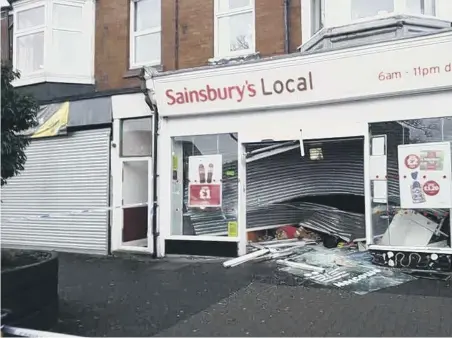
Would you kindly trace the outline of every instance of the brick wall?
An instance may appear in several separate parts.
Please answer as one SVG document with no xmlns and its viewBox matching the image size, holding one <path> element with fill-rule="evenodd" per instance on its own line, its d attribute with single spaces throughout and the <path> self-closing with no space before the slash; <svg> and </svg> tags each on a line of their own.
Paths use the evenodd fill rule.
<svg viewBox="0 0 452 338">
<path fill-rule="evenodd" d="M 214 0 L 179 0 L 179 21 L 178 58 L 176 58 L 175 4 L 176 0 L 162 0 L 162 65 L 164 70 L 171 70 L 202 66 L 207 65 L 208 59 L 214 57 Z M 136 71 L 129 71 L 129 26 L 130 0 L 96 0 L 95 54 L 95 74 L 97 90 L 104 90 L 136 87 L 140 85 Z M 255 0 L 256 6 L 256 50 L 260 52 L 262 56 L 270 56 L 284 53 L 284 0 Z M 290 17 L 290 47 L 292 53 L 301 44 L 301 35 L 300 0 L 291 0 Z M 2 17 L 1 26 L 2 58 L 6 58 L 8 48 L 4 45 L 7 40 L 7 19 Z"/>
<path fill-rule="evenodd" d="M 209 58 L 214 57 L 214 15 L 213 0 L 179 0 L 179 69 L 206 65 Z M 262 56 L 270 56 L 284 53 L 284 0 L 255 0 L 256 8 L 256 50 L 260 52 Z M 176 68 L 175 56 L 175 0 L 164 0 L 162 4 L 162 56 L 164 70 L 172 70 Z M 290 6 L 289 20 L 290 26 L 290 51 L 294 52 L 301 43 L 301 0 L 292 0 Z"/>
<path fill-rule="evenodd" d="M 214 13 L 213 0 L 179 0 L 178 49 L 178 58 L 176 54 L 176 0 L 162 0 L 162 65 L 164 70 L 182 69 L 207 65 L 208 59 L 214 57 Z M 140 85 L 135 73 L 128 71 L 129 61 L 129 26 L 130 0 L 96 0 L 96 49 L 95 66 L 96 84 L 98 90 L 125 88 Z M 270 56 L 284 53 L 284 0 L 255 0 L 256 6 L 256 50 L 260 52 L 262 56 Z M 291 4 L 289 20 L 290 24 L 290 47 L 292 53 L 301 44 L 301 35 L 300 0 L 291 0 Z"/>
<path fill-rule="evenodd" d="M 104 90 L 135 87 L 141 84 L 135 73 L 128 72 L 129 68 L 129 12 L 130 0 L 96 0 L 96 15 L 95 38 L 95 74 L 97 90 Z"/>
<path fill-rule="evenodd" d="M 275 0 L 271 1 L 259 0 L 255 0 L 256 10 L 256 50 L 260 52 L 261 56 L 271 56 L 284 54 L 284 43 L 285 39 L 284 28 L 284 0 Z M 301 1 L 299 0 L 290 0 L 289 17 L 289 22 L 290 40 L 289 47 L 291 52 L 295 51 L 297 47 L 301 44 Z"/>
<path fill-rule="evenodd" d="M 2 11 L 1 16 L 0 30 L 1 38 L 0 36 L 1 47 L 0 45 L 1 51 L 1 61 L 10 62 L 13 60 L 9 60 L 10 56 L 10 48 L 9 29 L 8 31 L 9 24 L 8 15 L 8 11 L 4 10 L 6 11 Z"/>
</svg>

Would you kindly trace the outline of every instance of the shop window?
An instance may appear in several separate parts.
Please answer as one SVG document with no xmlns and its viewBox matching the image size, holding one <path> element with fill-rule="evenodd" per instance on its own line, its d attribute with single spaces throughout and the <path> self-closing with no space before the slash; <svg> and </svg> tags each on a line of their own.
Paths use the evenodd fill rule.
<svg viewBox="0 0 452 338">
<path fill-rule="evenodd" d="M 309 151 L 309 155 L 311 160 L 323 160 L 323 152 L 322 148 L 310 148 Z"/>
<path fill-rule="evenodd" d="M 160 65 L 161 61 L 161 0 L 132 0 L 131 6 L 130 35 L 130 68 L 138 68 L 144 66 L 151 66 Z"/>
<path fill-rule="evenodd" d="M 383 14 L 400 13 L 419 15 L 426 15 L 433 16 L 437 15 L 436 10 L 436 0 L 351 0 L 347 1 L 327 0 L 307 0 L 311 15 L 306 18 L 302 24 L 302 30 L 306 32 L 310 32 L 310 36 L 314 35 L 316 32 L 325 26 L 328 27 L 347 24 L 359 19 L 364 19 Z"/>
<path fill-rule="evenodd" d="M 121 138 L 120 153 L 122 157 L 147 156 L 152 156 L 152 117 L 144 117 L 146 118 L 126 119 L 121 121 Z"/>
<path fill-rule="evenodd" d="M 215 57 L 231 57 L 255 53 L 255 21 L 254 0 L 215 0 Z"/>
<path fill-rule="evenodd" d="M 452 141 L 452 117 L 446 117 L 377 123 L 371 123 L 370 168 L 372 195 L 372 220 L 373 244 L 388 246 L 423 247 L 450 247 L 450 204 L 451 147 L 448 142 Z"/>
<path fill-rule="evenodd" d="M 237 136 L 233 134 L 218 134 L 212 135 L 177 137 L 173 138 L 172 157 L 172 196 L 171 235 L 194 235 L 199 236 L 206 235 L 227 236 L 232 234 L 227 230 L 236 225 L 238 213 L 238 151 Z"/>
</svg>

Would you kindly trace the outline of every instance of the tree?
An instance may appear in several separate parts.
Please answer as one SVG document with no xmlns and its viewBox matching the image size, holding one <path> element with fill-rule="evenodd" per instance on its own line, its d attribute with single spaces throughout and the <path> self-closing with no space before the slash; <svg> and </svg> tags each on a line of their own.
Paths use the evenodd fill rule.
<svg viewBox="0 0 452 338">
<path fill-rule="evenodd" d="M 11 64 L 2 63 L 1 68 L 1 186 L 5 185 L 8 179 L 15 176 L 24 169 L 24 165 L 26 161 L 25 149 L 29 144 L 30 140 L 29 136 L 24 135 L 24 132 L 33 127 L 37 126 L 37 114 L 39 106 L 34 98 L 30 96 L 21 94 L 12 86 L 11 82 L 20 77 L 19 72 L 13 70 Z"/>
</svg>

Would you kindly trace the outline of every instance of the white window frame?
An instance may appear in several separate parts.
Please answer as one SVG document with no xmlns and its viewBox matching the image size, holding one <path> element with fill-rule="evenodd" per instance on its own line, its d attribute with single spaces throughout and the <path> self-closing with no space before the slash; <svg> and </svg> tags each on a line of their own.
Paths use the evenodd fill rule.
<svg viewBox="0 0 452 338">
<path fill-rule="evenodd" d="M 310 39 L 315 33 L 313 30 L 314 15 L 321 17 L 325 26 L 337 26 L 351 23 L 351 0 L 299 0 L 301 1 L 302 43 L 304 43 Z M 435 16 L 439 18 L 452 21 L 452 0 L 435 0 Z M 406 9 L 406 4 L 405 0 L 394 0 L 394 13 L 403 13 Z M 316 5 L 319 1 L 323 2 L 322 13 L 318 13 Z M 331 1 L 333 1 L 336 5 L 332 11 Z M 365 18 L 363 20 L 367 20 L 370 18 Z M 370 0 L 374 2 L 378 0 Z M 325 3 L 330 3 L 329 6 Z M 359 21 L 358 19 L 353 22 Z"/>
<path fill-rule="evenodd" d="M 226 11 L 220 12 L 220 1 L 229 1 L 227 0 L 214 0 L 214 59 L 230 58 L 252 54 L 256 52 L 256 46 L 255 7 L 255 0 L 250 0 L 250 5 L 242 8 L 233 10 Z M 230 52 L 226 55 L 223 55 L 219 52 L 221 51 L 220 44 L 220 38 L 219 19 L 226 17 L 230 17 L 236 15 L 245 14 L 248 13 L 252 13 L 252 34 L 251 45 L 249 49 Z"/>
<path fill-rule="evenodd" d="M 143 62 L 135 63 L 135 38 L 143 35 L 160 33 L 160 42 L 161 38 L 162 30 L 161 26 L 155 27 L 137 32 L 135 32 L 135 3 L 136 3 L 142 0 L 130 0 L 130 22 L 129 33 L 130 31 L 129 38 L 129 69 L 135 69 L 140 68 L 144 66 L 159 66 L 161 63 L 161 52 L 158 59 L 150 60 Z M 159 0 L 162 6 L 162 1 L 166 0 Z M 161 45 L 160 48 L 161 51 Z"/>
<path fill-rule="evenodd" d="M 17 87 L 47 82 L 73 83 L 76 84 L 94 84 L 94 59 L 95 7 L 94 0 L 21 0 L 13 3 L 13 63 L 13 67 L 17 68 L 18 55 L 17 50 L 17 38 L 33 33 L 40 32 L 44 32 L 44 50 L 43 69 L 41 70 L 29 73 L 21 73 L 21 77 L 13 82 L 13 85 Z M 53 26 L 53 4 L 67 5 L 81 7 L 82 9 L 83 20 L 82 27 L 87 49 L 84 54 L 89 56 L 89 60 L 88 68 L 83 70 L 83 74 L 60 74 L 53 66 L 52 42 L 53 34 L 53 29 L 61 29 Z M 27 10 L 35 8 L 40 6 L 44 6 L 45 18 L 44 24 L 40 26 L 18 31 L 18 13 Z M 70 69 L 70 63 L 66 66 Z"/>
<path fill-rule="evenodd" d="M 22 5 L 16 9 L 16 7 L 13 11 L 13 64 L 16 69 L 18 60 L 17 43 L 18 38 L 32 34 L 40 33 L 44 33 L 43 60 L 43 69 L 28 73 L 21 72 L 21 78 L 34 78 L 39 77 L 44 74 L 46 67 L 46 52 L 45 43 L 49 34 L 48 25 L 49 16 L 48 9 L 46 1 L 28 1 L 27 4 Z M 43 25 L 36 26 L 31 28 L 27 28 L 22 30 L 18 30 L 19 27 L 18 22 L 18 16 L 20 13 L 28 10 L 37 8 L 38 7 L 44 7 L 44 21 Z"/>
</svg>

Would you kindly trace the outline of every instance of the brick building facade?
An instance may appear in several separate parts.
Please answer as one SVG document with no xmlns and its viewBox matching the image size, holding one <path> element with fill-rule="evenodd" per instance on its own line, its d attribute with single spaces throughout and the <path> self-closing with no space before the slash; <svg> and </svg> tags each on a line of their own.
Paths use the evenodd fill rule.
<svg viewBox="0 0 452 338">
<path fill-rule="evenodd" d="M 162 1 L 161 64 L 163 71 L 205 66 L 214 55 L 214 0 L 166 0 Z M 136 74 L 128 69 L 129 61 L 129 54 L 130 0 L 97 0 L 96 5 L 96 83 L 99 89 L 116 89 L 137 85 Z M 284 0 L 267 1 L 263 0 L 256 0 L 255 16 L 256 20 L 256 49 L 262 57 L 284 54 Z M 289 12 L 290 52 L 294 52 L 301 42 L 301 1 L 291 1 Z"/>
<path fill-rule="evenodd" d="M 214 58 L 214 0 L 166 0 L 161 2 L 161 67 L 162 71 L 196 67 L 206 65 L 209 59 Z M 68 96 L 80 94 L 86 94 L 103 91 L 137 88 L 141 84 L 138 77 L 139 71 L 129 69 L 130 47 L 130 30 L 131 0 L 96 0 L 95 5 L 94 46 L 94 86 L 88 90 L 60 93 Z M 263 0 L 255 0 L 255 35 L 256 51 L 263 57 L 276 55 L 285 53 L 285 13 L 284 8 L 286 0 L 267 1 Z M 289 1 L 287 14 L 290 39 L 289 47 L 291 52 L 295 51 L 301 42 L 301 1 Z M 8 36 L 8 12 L 5 8 L 2 12 L 2 60 L 8 59 L 9 55 L 8 51 L 10 43 Z M 83 53 L 89 51 L 77 51 Z"/>
<path fill-rule="evenodd" d="M 136 14 L 130 7 L 142 2 L 150 3 L 146 9 L 149 13 L 158 6 L 160 16 L 158 22 L 159 38 L 159 64 L 150 64 L 163 71 L 204 66 L 215 56 L 216 33 L 214 28 L 219 24 L 216 20 L 215 7 L 228 3 L 215 0 L 71 0 L 76 4 L 82 6 L 84 11 L 80 19 L 87 28 L 83 38 L 88 42 L 80 45 L 73 53 L 74 59 L 62 66 L 71 69 L 76 55 L 85 55 L 89 62 L 85 62 L 81 71 L 85 80 L 79 82 L 80 74 L 75 74 L 74 81 L 66 73 L 64 90 L 53 90 L 59 95 L 68 96 L 124 89 L 129 91 L 140 86 L 138 75 L 142 66 L 150 66 L 144 62 L 139 63 L 139 67 L 131 67 L 132 44 L 133 34 L 131 21 Z M 265 57 L 294 52 L 301 43 L 302 39 L 306 40 L 325 24 L 334 25 L 347 23 L 354 17 L 362 17 L 358 9 L 348 8 L 338 8 L 337 1 L 303 0 L 255 0 L 245 1 L 231 1 L 238 5 L 247 3 L 252 7 L 254 51 L 261 57 Z M 404 6 L 402 10 L 419 14 L 435 15 L 447 19 L 452 6 L 450 1 L 438 0 L 426 2 L 419 0 L 419 9 Z M 10 42 L 6 31 L 12 22 L 8 23 L 8 14 L 4 7 L 2 13 L 2 59 L 8 58 Z M 23 6 L 55 5 L 55 0 L 14 0 L 14 7 Z M 397 9 L 394 7 L 374 6 L 371 0 L 364 12 L 368 15 Z M 43 42 L 54 50 L 64 50 L 71 47 L 70 39 L 65 39 L 70 43 L 60 46 L 53 41 L 46 40 Z M 38 80 L 24 81 L 25 85 L 43 85 Z M 50 59 L 45 61 L 45 67 L 49 67 L 56 60 Z M 59 79 L 56 83 L 63 84 L 64 80 Z M 143 9 L 143 21 L 147 20 Z M 45 22 L 46 27 L 52 24 Z M 70 21 L 70 17 L 62 19 Z M 20 65 L 15 66 L 20 69 Z"/>
</svg>

